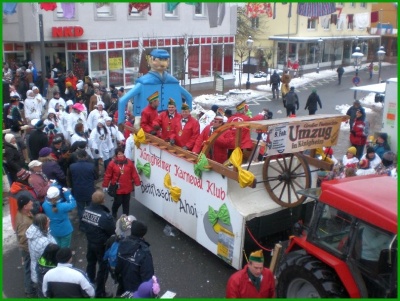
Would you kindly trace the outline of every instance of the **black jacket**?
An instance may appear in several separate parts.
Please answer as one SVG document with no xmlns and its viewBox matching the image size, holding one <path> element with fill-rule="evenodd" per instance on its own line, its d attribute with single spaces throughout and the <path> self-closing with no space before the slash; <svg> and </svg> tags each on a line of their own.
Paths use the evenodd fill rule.
<svg viewBox="0 0 400 301">
<path fill-rule="evenodd" d="M 305 108 L 305 110 L 316 111 L 319 105 L 320 108 L 322 108 L 321 102 L 319 97 L 317 93 L 313 92 L 314 93 L 311 93 L 307 100 Z"/>
<path fill-rule="evenodd" d="M 15 146 L 7 142 L 4 142 L 3 146 L 5 151 L 3 161 L 5 159 L 8 172 L 9 172 L 12 179 L 14 182 L 16 179 L 16 175 L 20 169 L 25 167 L 25 161 L 23 156 L 18 150 Z"/>
<path fill-rule="evenodd" d="M 87 200 L 90 200 L 92 195 L 95 191 L 95 181 L 98 177 L 94 163 L 90 162 L 86 160 L 80 160 L 70 165 L 70 171 L 72 183 L 72 193 L 75 198 L 78 202 L 83 202 Z"/>
<path fill-rule="evenodd" d="M 106 241 L 115 233 L 115 222 L 111 214 L 109 209 L 105 206 L 92 203 L 89 207 L 85 208 L 82 218 L 82 222 L 86 225 L 83 227 L 85 228 L 86 236 L 89 243 L 101 246 L 105 246 Z"/>
<path fill-rule="evenodd" d="M 297 106 L 297 111 L 299 108 L 299 102 L 298 97 L 296 93 L 292 91 L 288 91 L 290 92 L 286 94 L 285 106 Z"/>
<path fill-rule="evenodd" d="M 279 87 L 281 81 L 280 77 L 277 73 L 273 73 L 270 78 L 270 85 L 277 85 Z"/>
<path fill-rule="evenodd" d="M 150 280 L 154 273 L 153 259 L 149 247 L 150 245 L 142 239 L 134 236 L 129 236 L 121 241 L 118 250 L 118 258 L 115 270 L 115 274 L 118 281 L 124 291 L 136 292 L 141 283 Z"/>
<path fill-rule="evenodd" d="M 41 130 L 35 130 L 29 135 L 28 144 L 27 142 L 30 156 L 30 160 L 37 160 L 39 157 L 39 151 L 43 148 L 48 146 L 48 136 Z"/>
</svg>

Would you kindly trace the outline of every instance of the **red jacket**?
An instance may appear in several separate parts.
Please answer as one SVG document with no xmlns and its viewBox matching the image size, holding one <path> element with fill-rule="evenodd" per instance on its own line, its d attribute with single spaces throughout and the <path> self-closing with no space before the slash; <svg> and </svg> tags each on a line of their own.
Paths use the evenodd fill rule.
<svg viewBox="0 0 400 301">
<path fill-rule="evenodd" d="M 230 131 L 225 131 L 222 135 L 218 137 L 214 143 L 213 147 L 211 149 L 211 153 L 205 155 L 213 160 L 222 164 L 228 159 L 228 149 L 234 149 L 234 140 L 231 135 Z M 199 154 L 204 146 L 204 142 L 208 140 L 212 133 L 211 133 L 212 124 L 208 124 L 204 129 L 197 138 L 194 146 L 192 152 Z"/>
<path fill-rule="evenodd" d="M 200 126 L 198 121 L 194 118 L 190 116 L 189 116 L 187 121 L 185 125 L 182 130 L 182 123 L 180 118 L 179 122 L 176 124 L 175 131 L 175 141 L 176 145 L 182 147 L 186 146 L 188 150 L 192 150 L 193 147 L 196 141 L 196 140 L 200 133 Z"/>
<path fill-rule="evenodd" d="M 122 161 L 117 161 L 114 159 L 110 162 L 105 173 L 102 186 L 105 188 L 109 186 L 109 183 L 116 184 L 119 174 L 120 176 L 118 181 L 120 185 L 117 191 L 117 194 L 127 194 L 131 193 L 134 189 L 133 183 L 136 187 L 141 185 L 141 181 L 133 162 L 126 158 Z M 120 172 L 123 171 L 123 173 Z"/>
<path fill-rule="evenodd" d="M 154 108 L 150 105 L 148 105 L 148 106 L 144 108 L 141 114 L 141 121 L 140 125 L 144 132 L 149 133 L 153 131 L 153 121 L 157 119 L 158 117 L 158 113 L 157 108 Z"/>
<path fill-rule="evenodd" d="M 153 126 L 157 125 L 161 127 L 161 132 L 160 136 L 163 140 L 167 140 L 174 139 L 174 129 L 180 121 L 181 120 L 181 116 L 179 113 L 175 112 L 174 116 L 171 120 L 169 117 L 168 111 L 163 111 L 158 115 L 157 119 L 153 121 Z"/>
<path fill-rule="evenodd" d="M 78 79 L 76 76 L 70 77 L 71 76 L 67 76 L 65 80 L 65 84 L 67 84 L 69 81 L 71 84 L 73 89 L 76 90 L 77 90 L 76 83 L 77 85 Z"/>
<path fill-rule="evenodd" d="M 356 119 L 350 132 L 350 141 L 352 145 L 365 145 L 366 143 L 367 138 L 364 134 L 365 123 L 360 119 Z"/>
<path fill-rule="evenodd" d="M 250 132 L 250 130 L 246 129 L 242 129 L 242 134 L 241 149 L 250 149 L 253 147 L 253 143 L 251 139 Z M 258 120 L 258 117 L 254 119 L 242 113 L 237 113 L 235 114 L 229 118 L 227 122 L 241 122 L 245 121 Z M 235 136 L 235 129 L 233 129 L 231 134 Z"/>
<path fill-rule="evenodd" d="M 275 295 L 275 285 L 274 278 L 272 272 L 268 269 L 264 267 L 262 274 L 262 279 L 260 288 L 259 292 L 252 283 L 247 273 L 247 264 L 243 269 L 238 271 L 231 276 L 228 281 L 226 291 L 226 298 L 273 298 Z"/>
</svg>

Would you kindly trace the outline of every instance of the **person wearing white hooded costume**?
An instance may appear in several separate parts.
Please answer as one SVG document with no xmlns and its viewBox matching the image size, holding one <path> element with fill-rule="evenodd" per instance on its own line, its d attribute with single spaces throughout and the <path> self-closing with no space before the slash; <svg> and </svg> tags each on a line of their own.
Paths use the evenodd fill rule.
<svg viewBox="0 0 400 301">
<path fill-rule="evenodd" d="M 112 151 L 113 145 L 111 135 L 109 131 L 105 125 L 104 119 L 100 119 L 95 127 L 90 134 L 89 138 L 89 142 L 93 155 L 96 167 L 97 169 L 99 164 L 99 160 L 101 159 L 103 160 L 104 170 L 106 170 L 108 164 L 113 155 Z"/>
<path fill-rule="evenodd" d="M 48 105 L 48 109 L 52 108 L 53 109 L 57 111 L 58 109 L 59 111 L 59 106 L 62 105 L 65 109 L 66 104 L 65 100 L 61 97 L 60 96 L 60 92 L 58 91 L 54 91 L 53 96 L 53 98 L 49 101 Z"/>
<path fill-rule="evenodd" d="M 56 114 L 56 112 L 54 108 L 49 108 L 47 112 L 47 116 L 45 120 L 44 118 L 44 123 L 46 126 L 50 124 L 50 123 L 54 124 L 54 127 L 57 131 L 58 133 L 60 130 L 59 123 L 60 123 L 59 119 Z"/>
<path fill-rule="evenodd" d="M 87 124 L 90 131 L 92 131 L 97 125 L 99 120 L 104 120 L 105 122 L 105 118 L 108 117 L 108 113 L 104 110 L 104 104 L 102 101 L 98 101 L 96 105 L 95 104 L 95 109 L 90 112 L 89 115 L 87 119 Z"/>
<path fill-rule="evenodd" d="M 68 125 L 70 116 L 70 112 L 72 112 L 73 101 L 72 100 L 68 100 L 65 104 L 65 106 L 60 105 L 62 106 L 59 107 L 59 112 L 55 114 L 58 116 L 59 120 L 59 128 L 64 137 L 67 141 L 70 141 L 71 136 L 68 132 Z"/>
<path fill-rule="evenodd" d="M 33 91 L 29 89 L 26 93 L 27 98 L 24 101 L 24 108 L 25 118 L 27 121 L 27 123 L 35 119 L 40 119 L 42 114 L 43 106 L 43 104 L 35 99 L 35 95 Z"/>
<path fill-rule="evenodd" d="M 125 138 L 123 134 L 119 131 L 117 126 L 113 124 L 112 119 L 111 117 L 107 116 L 105 119 L 105 125 L 111 134 L 112 144 L 113 142 L 113 148 L 110 152 L 113 154 L 115 150 L 119 145 L 121 142 L 125 140 Z"/>
<path fill-rule="evenodd" d="M 72 136 L 75 132 L 75 127 L 76 123 L 82 123 L 84 127 L 84 132 L 88 132 L 88 128 L 86 120 L 86 117 L 83 112 L 85 108 L 84 107 L 83 105 L 79 103 L 75 103 L 72 107 L 72 111 L 69 115 L 68 122 L 68 126 L 67 130 L 70 136 Z"/>
</svg>

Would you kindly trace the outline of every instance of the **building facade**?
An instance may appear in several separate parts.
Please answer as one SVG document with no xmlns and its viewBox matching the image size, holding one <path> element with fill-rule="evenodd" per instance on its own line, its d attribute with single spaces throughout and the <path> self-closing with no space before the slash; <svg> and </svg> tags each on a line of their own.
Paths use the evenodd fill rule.
<svg viewBox="0 0 400 301">
<path fill-rule="evenodd" d="M 80 80 L 87 75 L 99 79 L 106 88 L 111 84 L 128 88 L 133 85 L 136 79 L 148 71 L 146 57 L 155 47 L 167 50 L 171 55 L 169 72 L 186 83 L 190 81 L 192 88 L 212 85 L 215 72 L 226 78 L 227 82 L 234 80 L 233 69 L 236 21 L 236 6 L 223 3 L 196 3 L 190 4 L 150 3 L 57 3 L 55 7 L 41 6 L 37 3 L 18 3 L 14 14 L 8 14 L 3 17 L 3 60 L 11 65 L 29 60 L 34 62 L 38 70 L 44 69 L 48 75 L 58 61 L 64 70 L 73 70 Z"/>
<path fill-rule="evenodd" d="M 254 46 L 262 50 L 267 57 L 271 57 L 270 65 L 279 68 L 285 68 L 296 61 L 304 69 L 315 69 L 319 67 L 336 67 L 340 64 L 349 65 L 353 63 L 352 54 L 358 45 L 364 55 L 363 63 L 372 60 L 377 60 L 376 53 L 379 49 L 381 36 L 370 32 L 372 3 L 357 2 L 353 3 L 345 3 L 335 3 L 336 11 L 332 14 L 311 18 L 297 14 L 298 3 L 276 3 L 275 15 L 259 14 L 260 21 L 255 23 L 253 19 L 251 24 L 264 24 L 259 28 L 259 32 L 254 38 Z"/>
</svg>

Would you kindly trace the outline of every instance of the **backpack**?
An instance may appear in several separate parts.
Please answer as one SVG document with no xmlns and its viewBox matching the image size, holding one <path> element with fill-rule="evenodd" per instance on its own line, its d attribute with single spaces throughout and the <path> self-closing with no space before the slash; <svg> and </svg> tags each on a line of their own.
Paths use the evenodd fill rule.
<svg viewBox="0 0 400 301">
<path fill-rule="evenodd" d="M 117 264 L 118 253 L 119 243 L 120 245 L 119 239 L 116 239 L 112 244 L 105 252 L 103 258 L 104 261 L 105 259 L 108 263 L 112 277 L 114 274 L 115 268 Z"/>
</svg>

